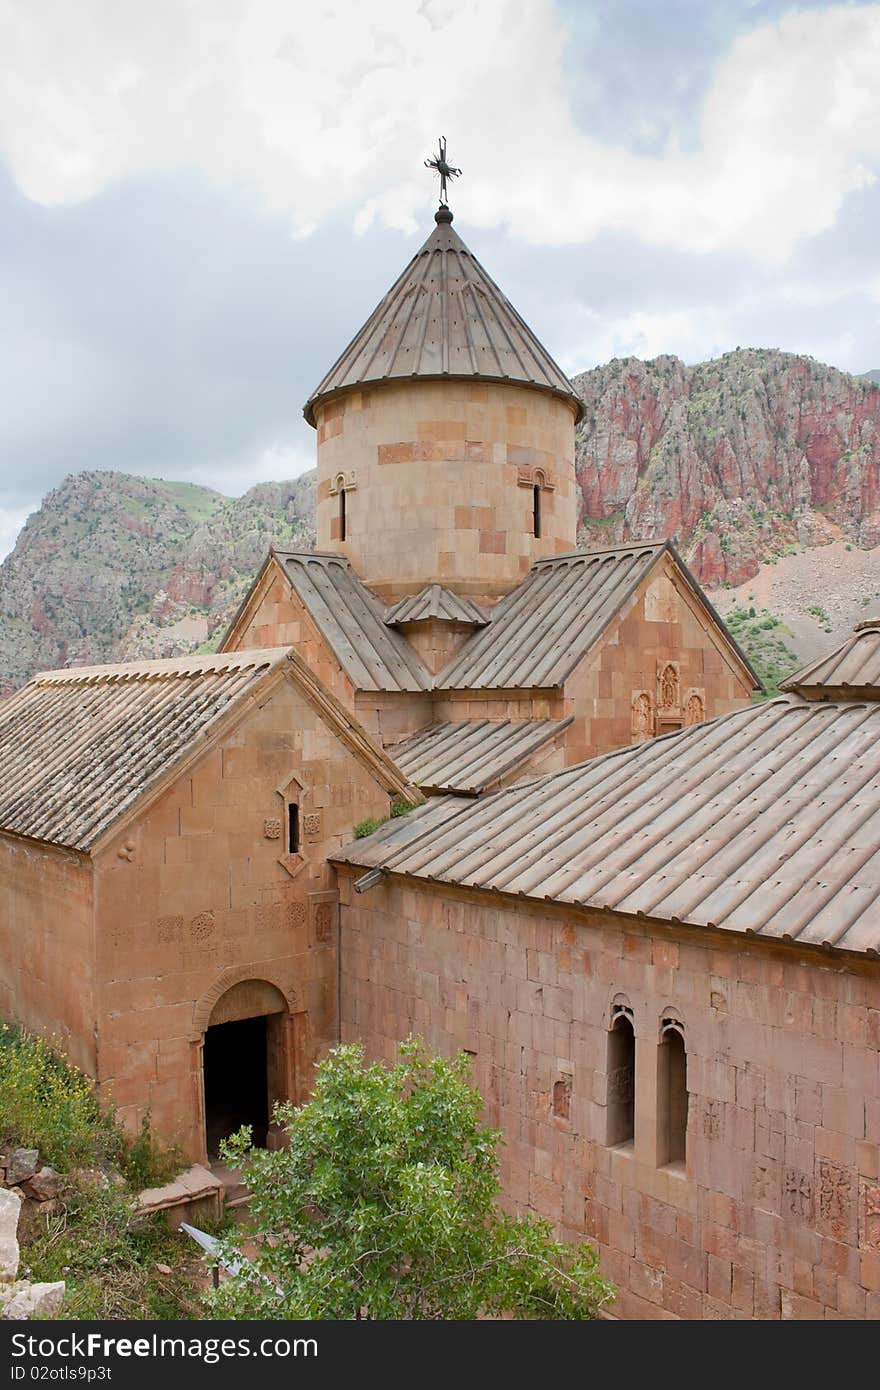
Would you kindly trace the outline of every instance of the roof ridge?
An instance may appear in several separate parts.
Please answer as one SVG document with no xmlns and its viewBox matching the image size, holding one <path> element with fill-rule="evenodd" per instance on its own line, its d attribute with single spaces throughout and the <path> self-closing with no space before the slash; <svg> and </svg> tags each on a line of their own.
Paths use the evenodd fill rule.
<svg viewBox="0 0 880 1390">
<path fill-rule="evenodd" d="M 173 657 L 136 659 L 128 662 L 107 663 L 55 668 L 35 673 L 28 684 L 52 685 L 121 682 L 154 678 L 196 676 L 212 672 L 242 670 L 257 666 L 278 664 L 290 650 L 290 644 L 269 648 L 242 649 L 237 651 L 209 653 L 184 653 Z"/>
<path fill-rule="evenodd" d="M 671 548 L 672 543 L 667 537 L 662 540 L 622 542 L 619 544 L 600 547 L 585 547 L 553 555 L 542 557 L 533 562 L 532 568 L 545 567 L 558 562 L 575 559 L 634 550 L 650 549 L 659 551 L 665 548 Z"/>
</svg>

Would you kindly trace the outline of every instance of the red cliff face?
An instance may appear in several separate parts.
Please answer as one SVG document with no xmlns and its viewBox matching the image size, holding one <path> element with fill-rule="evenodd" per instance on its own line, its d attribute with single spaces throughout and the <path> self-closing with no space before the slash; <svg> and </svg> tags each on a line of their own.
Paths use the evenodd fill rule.
<svg viewBox="0 0 880 1390">
<path fill-rule="evenodd" d="M 577 439 L 577 468 L 583 499 L 580 541 L 590 545 L 665 536 L 675 539 L 700 579 L 708 586 L 742 583 L 756 573 L 762 560 L 775 558 L 795 545 L 815 545 L 840 536 L 867 547 L 880 544 L 880 386 L 802 357 L 770 350 L 738 350 L 713 361 L 688 368 L 676 357 L 617 360 L 573 379 L 587 409 Z"/>
</svg>

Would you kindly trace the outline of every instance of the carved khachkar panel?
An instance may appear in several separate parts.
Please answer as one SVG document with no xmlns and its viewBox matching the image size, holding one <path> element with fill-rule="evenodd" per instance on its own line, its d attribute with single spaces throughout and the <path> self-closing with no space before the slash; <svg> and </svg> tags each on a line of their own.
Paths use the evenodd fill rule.
<svg viewBox="0 0 880 1390">
<path fill-rule="evenodd" d="M 659 662 L 657 669 L 657 699 L 658 707 L 664 710 L 677 710 L 680 703 L 680 671 L 678 662 Z"/>
<path fill-rule="evenodd" d="M 553 1085 L 553 1113 L 557 1118 L 569 1120 L 571 1111 L 572 1077 L 566 1075 L 558 1079 Z"/>
<path fill-rule="evenodd" d="M 824 1230 L 835 1239 L 845 1239 L 849 1232 L 852 1216 L 852 1196 L 853 1180 L 850 1172 L 830 1160 L 822 1158 L 818 1163 L 818 1219 Z"/>
<path fill-rule="evenodd" d="M 305 926 L 307 922 L 308 912 L 306 904 L 301 901 L 297 901 L 287 904 L 287 922 L 289 927 L 296 929 Z"/>
<path fill-rule="evenodd" d="M 276 840 L 280 839 L 282 830 L 282 822 L 280 818 L 267 818 L 264 822 L 264 837 L 270 840 Z"/>
<path fill-rule="evenodd" d="M 607 1104 L 625 1104 L 631 1102 L 634 1097 L 634 1070 L 632 1066 L 625 1066 L 609 1071 L 607 1078 Z"/>
<path fill-rule="evenodd" d="M 179 915 L 171 915 L 159 919 L 157 923 L 157 938 L 160 943 L 167 944 L 180 941 L 183 933 L 183 917 Z"/>
<path fill-rule="evenodd" d="M 637 741 L 653 737 L 655 728 L 654 705 L 650 693 L 646 691 L 634 691 L 632 699 L 632 731 L 633 739 Z"/>
<path fill-rule="evenodd" d="M 780 1183 L 779 1165 L 776 1160 L 766 1157 L 761 1157 L 754 1160 L 752 1183 L 753 1195 L 756 1205 L 765 1210 L 777 1212 L 779 1205 Z"/>
<path fill-rule="evenodd" d="M 189 931 L 192 940 L 196 942 L 206 941 L 214 932 L 215 925 L 214 914 L 210 910 L 196 915 L 191 919 Z"/>
<path fill-rule="evenodd" d="M 784 1205 L 787 1212 L 801 1219 L 810 1220 L 812 1215 L 813 1192 L 811 1179 L 806 1175 L 790 1168 L 786 1168 L 783 1177 L 783 1191 Z"/>
<path fill-rule="evenodd" d="M 860 1183 L 859 1242 L 861 1248 L 875 1252 L 880 1252 L 880 1184 L 862 1179 Z"/>
<path fill-rule="evenodd" d="M 282 904 L 275 902 L 265 902 L 258 905 L 256 911 L 256 925 L 258 930 L 277 930 L 282 928 L 284 924 L 284 908 Z"/>
<path fill-rule="evenodd" d="M 315 911 L 315 940 L 320 943 L 325 943 L 331 940 L 336 912 L 335 905 L 327 901 L 317 904 Z"/>
<path fill-rule="evenodd" d="M 702 690 L 690 690 L 686 696 L 684 711 L 684 722 L 686 726 L 694 725 L 702 722 L 705 717 L 705 696 Z"/>
<path fill-rule="evenodd" d="M 321 837 L 322 829 L 322 816 L 320 811 L 304 813 L 303 820 L 303 833 L 307 839 L 317 839 Z"/>
<path fill-rule="evenodd" d="M 717 1140 L 722 1137 L 724 1126 L 724 1107 L 721 1101 L 710 1099 L 705 1102 L 702 1127 L 704 1137 L 710 1140 Z"/>
</svg>

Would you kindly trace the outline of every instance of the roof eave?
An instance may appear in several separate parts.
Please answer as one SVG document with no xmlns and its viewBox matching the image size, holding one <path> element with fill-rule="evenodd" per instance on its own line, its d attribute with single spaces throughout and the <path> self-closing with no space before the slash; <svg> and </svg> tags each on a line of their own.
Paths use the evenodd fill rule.
<svg viewBox="0 0 880 1390">
<path fill-rule="evenodd" d="M 417 373 L 366 378 L 311 396 L 303 408 L 303 416 L 308 424 L 317 429 L 315 407 L 365 389 L 372 389 L 386 385 L 397 385 L 411 382 L 456 381 L 477 382 L 521 387 L 552 395 L 569 405 L 573 410 L 575 428 L 585 415 L 585 404 L 575 392 L 567 393 L 550 384 L 507 376 L 496 376 L 480 373 Z"/>
</svg>

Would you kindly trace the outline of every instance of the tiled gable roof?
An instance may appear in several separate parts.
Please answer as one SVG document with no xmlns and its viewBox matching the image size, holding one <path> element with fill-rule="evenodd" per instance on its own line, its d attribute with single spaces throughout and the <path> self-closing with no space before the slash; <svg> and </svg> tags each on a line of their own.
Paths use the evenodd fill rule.
<svg viewBox="0 0 880 1390">
<path fill-rule="evenodd" d="M 385 625 L 392 626 L 407 623 L 432 620 L 453 622 L 474 626 L 485 626 L 491 619 L 491 613 L 472 600 L 456 594 L 451 590 L 439 584 L 428 585 L 415 595 L 406 596 L 389 608 L 384 617 Z"/>
<path fill-rule="evenodd" d="M 561 720 L 507 721 L 493 723 L 487 720 L 437 724 L 419 732 L 390 750 L 391 756 L 407 777 L 423 790 L 476 794 L 497 783 L 527 761 L 529 757 L 567 728 L 572 723 L 573 715 Z"/>
<path fill-rule="evenodd" d="M 780 689 L 797 691 L 808 698 L 825 698 L 825 692 L 842 694 L 850 690 L 859 698 L 880 698 L 880 618 L 860 622 L 844 643 L 829 654 L 811 663 L 780 683 Z"/>
<path fill-rule="evenodd" d="M 382 749 L 377 747 L 355 719 L 290 648 L 275 648 L 43 672 L 0 706 L 0 831 L 88 852 L 183 760 L 200 752 L 225 720 L 277 678 L 289 676 L 327 725 L 390 794 L 420 802 L 421 796 Z"/>
<path fill-rule="evenodd" d="M 375 691 L 417 691 L 430 689 L 432 678 L 406 639 L 385 623 L 385 607 L 358 578 L 347 559 L 339 555 L 314 552 L 292 552 L 275 549 L 274 554 L 297 593 L 357 689 Z"/>
<path fill-rule="evenodd" d="M 475 800 L 437 799 L 344 850 L 340 861 L 431 881 L 818 946 L 880 955 L 880 704 L 849 701 L 815 703 L 791 695 L 737 712 Z"/>
<path fill-rule="evenodd" d="M 585 551 L 538 561 L 520 584 L 493 608 L 491 625 L 474 634 L 435 678 L 436 689 L 534 688 L 558 686 L 573 671 L 663 553 L 663 544 L 646 543 L 599 551 Z"/>
<path fill-rule="evenodd" d="M 0 830 L 88 851 L 99 838 L 192 743 L 205 734 L 223 714 L 262 683 L 287 658 L 286 647 L 202 657 L 189 656 L 119 665 L 71 668 L 39 674 L 0 707 Z"/>
</svg>

